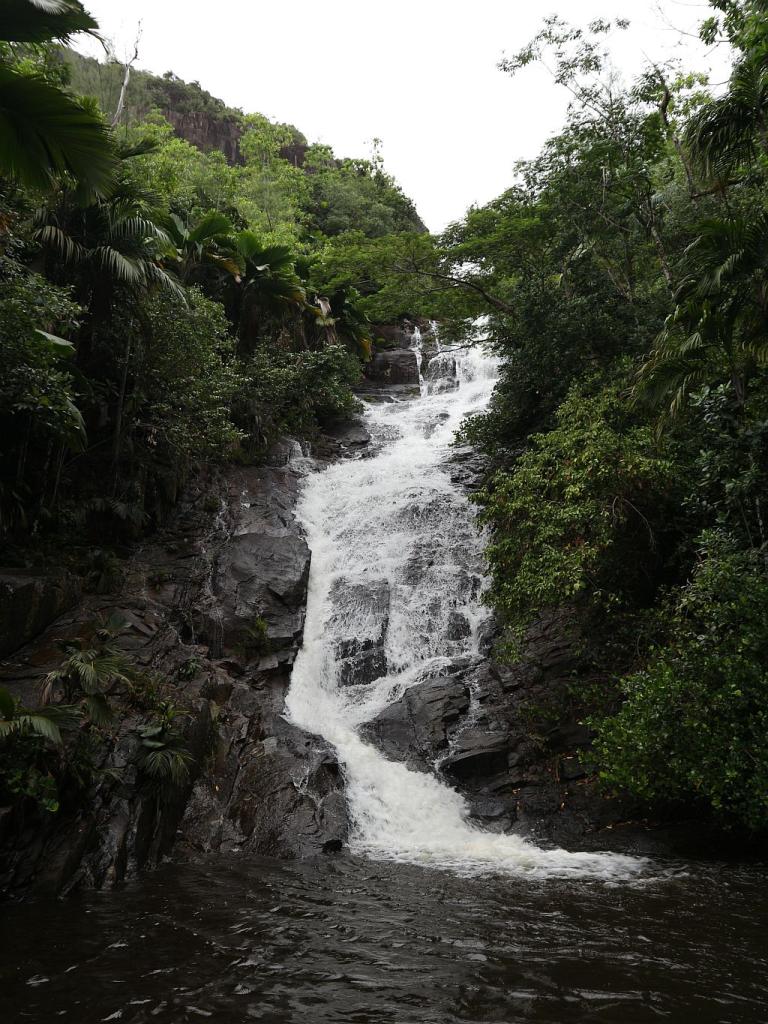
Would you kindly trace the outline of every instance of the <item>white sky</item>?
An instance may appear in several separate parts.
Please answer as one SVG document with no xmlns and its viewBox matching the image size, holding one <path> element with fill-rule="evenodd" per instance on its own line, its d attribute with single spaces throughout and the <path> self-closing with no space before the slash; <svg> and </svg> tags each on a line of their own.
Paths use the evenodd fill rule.
<svg viewBox="0 0 768 1024">
<path fill-rule="evenodd" d="M 539 66 L 526 69 L 513 80 L 495 67 L 504 53 L 512 54 L 534 35 L 544 15 L 555 12 L 577 25 L 598 17 L 631 19 L 631 29 L 614 37 L 611 47 L 627 76 L 640 69 L 646 55 L 658 62 L 677 53 L 689 67 L 709 72 L 713 58 L 719 62 L 714 77 L 723 78 L 723 56 L 709 55 L 696 40 L 673 31 L 669 23 L 693 33 L 711 9 L 696 0 L 662 0 L 663 17 L 652 0 L 550 0 L 542 6 L 522 0 L 248 0 L 84 0 L 121 56 L 129 50 L 140 19 L 144 25 L 139 66 L 161 74 L 170 69 L 185 80 L 194 80 L 230 105 L 295 124 L 310 140 L 331 144 L 338 156 L 369 156 L 371 138 L 381 137 L 386 166 L 413 199 L 428 227 L 435 232 L 462 216 L 469 204 L 486 202 L 510 186 L 514 161 L 535 156 L 544 140 L 561 127 L 568 97 Z M 90 40 L 79 48 L 97 54 Z"/>
</svg>

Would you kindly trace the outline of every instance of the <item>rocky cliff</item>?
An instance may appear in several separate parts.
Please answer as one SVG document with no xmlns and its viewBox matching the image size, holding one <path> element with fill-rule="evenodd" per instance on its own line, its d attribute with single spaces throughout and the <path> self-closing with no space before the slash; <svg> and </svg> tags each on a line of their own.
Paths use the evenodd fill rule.
<svg viewBox="0 0 768 1024">
<path fill-rule="evenodd" d="M 63 795 L 61 811 L 53 815 L 25 805 L 0 811 L 0 888 L 36 888 L 65 893 L 79 886 L 96 887 L 113 884 L 162 859 L 174 846 L 181 856 L 226 849 L 282 857 L 304 857 L 341 849 L 347 829 L 341 773 L 333 752 L 321 740 L 289 725 L 281 716 L 292 663 L 301 642 L 310 553 L 293 512 L 304 467 L 299 447 L 290 441 L 277 446 L 268 466 L 235 468 L 198 480 L 167 527 L 134 555 L 124 587 L 109 598 L 89 596 L 58 617 L 0 668 L 0 682 L 34 706 L 41 677 L 62 659 L 55 639 L 82 636 L 95 620 L 117 615 L 126 624 L 119 645 L 159 689 L 154 698 L 173 702 L 194 760 L 187 785 L 173 788 L 150 786 L 137 765 L 139 730 L 148 717 L 129 692 L 119 689 L 110 697 L 119 711 L 119 725 L 99 751 L 88 791 Z M 71 594 L 49 596 L 50 581 L 25 579 L 17 583 L 17 605 L 26 592 L 31 613 L 20 616 L 31 629 L 46 626 L 38 611 L 45 605 L 49 619 L 74 599 Z M 323 450 L 337 457 L 366 439 L 353 429 L 348 443 L 341 428 L 337 438 L 325 439 Z"/>
</svg>

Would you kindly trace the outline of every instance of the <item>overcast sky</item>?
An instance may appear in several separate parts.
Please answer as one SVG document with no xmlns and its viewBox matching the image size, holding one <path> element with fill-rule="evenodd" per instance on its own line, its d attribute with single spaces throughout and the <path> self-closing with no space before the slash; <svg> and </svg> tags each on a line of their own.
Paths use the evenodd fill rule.
<svg viewBox="0 0 768 1024">
<path fill-rule="evenodd" d="M 386 166 L 413 199 L 430 230 L 437 231 L 462 216 L 469 204 L 486 202 L 510 185 L 514 161 L 535 156 L 545 138 L 561 126 L 568 98 L 540 67 L 528 68 L 513 80 L 495 67 L 504 53 L 512 54 L 534 35 L 544 14 L 555 12 L 580 25 L 598 16 L 631 18 L 631 28 L 611 41 L 620 67 L 629 75 L 642 66 L 645 55 L 659 61 L 678 54 L 691 66 L 723 77 L 722 57 L 710 54 L 691 36 L 680 36 L 671 26 L 693 33 L 710 8 L 693 0 L 661 0 L 662 14 L 655 0 L 554 0 L 541 6 L 534 0 L 317 0 L 218 0 L 84 0 L 107 36 L 114 40 L 119 56 L 129 50 L 140 19 L 143 26 L 139 66 L 160 74 L 170 69 L 185 80 L 196 80 L 228 104 L 294 124 L 312 141 L 328 142 L 340 156 L 370 155 L 370 139 L 381 137 Z M 79 49 L 95 54 L 91 40 Z"/>
</svg>

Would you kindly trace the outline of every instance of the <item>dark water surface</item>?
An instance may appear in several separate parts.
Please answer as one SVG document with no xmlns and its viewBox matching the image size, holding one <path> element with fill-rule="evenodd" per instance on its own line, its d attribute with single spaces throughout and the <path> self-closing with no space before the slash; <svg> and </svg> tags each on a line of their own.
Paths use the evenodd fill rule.
<svg viewBox="0 0 768 1024">
<path fill-rule="evenodd" d="M 652 881 L 612 885 L 593 881 L 539 881 L 516 877 L 463 879 L 440 871 L 340 858 L 313 865 L 217 858 L 201 865 L 170 865 L 115 892 L 9 905 L 0 908 L 0 1022 L 69 1020 L 79 1022 L 218 1022 L 424 1024 L 541 1022 L 545 1024 L 630 1024 L 663 1020 L 681 1024 L 764 1024 L 768 1019 L 768 912 L 764 868 L 690 865 L 687 873 Z"/>
</svg>

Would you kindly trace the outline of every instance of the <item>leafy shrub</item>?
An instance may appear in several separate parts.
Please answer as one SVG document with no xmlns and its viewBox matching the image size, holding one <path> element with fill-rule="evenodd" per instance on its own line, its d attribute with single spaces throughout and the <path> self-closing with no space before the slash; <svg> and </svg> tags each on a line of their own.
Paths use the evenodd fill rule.
<svg viewBox="0 0 768 1024">
<path fill-rule="evenodd" d="M 228 418 L 234 395 L 245 384 L 234 361 L 234 348 L 223 308 L 192 289 L 188 294 L 189 304 L 156 294 L 147 301 L 147 314 L 151 324 L 152 342 L 145 353 L 142 371 L 144 400 L 137 416 L 136 430 L 141 430 L 144 423 L 152 424 L 144 441 L 156 460 L 187 465 L 193 460 L 222 458 L 236 445 L 240 437 Z"/>
<path fill-rule="evenodd" d="M 272 646 L 268 635 L 268 625 L 265 619 L 258 615 L 254 620 L 252 625 L 244 631 L 241 642 L 243 653 L 247 656 L 267 654 Z"/>
<path fill-rule="evenodd" d="M 84 440 L 83 419 L 77 407 L 74 380 L 69 364 L 74 351 L 72 346 L 53 335 L 74 330 L 80 310 L 66 290 L 53 286 L 37 274 L 16 274 L 1 282 L 0 307 L 0 432 L 4 441 L 0 454 L 0 532 L 29 524 L 29 517 L 21 514 L 37 504 L 48 482 L 45 470 L 52 449 L 81 449 Z"/>
<path fill-rule="evenodd" d="M 193 758 L 184 741 L 183 735 L 175 724 L 177 710 L 168 702 L 162 702 L 159 708 L 159 713 L 154 720 L 138 730 L 140 741 L 138 757 L 138 766 L 155 783 L 166 786 L 171 785 L 180 786 L 187 782 Z"/>
<path fill-rule="evenodd" d="M 663 507 L 673 494 L 673 465 L 658 448 L 651 428 L 630 423 L 618 386 L 611 386 L 590 397 L 582 387 L 573 387 L 557 414 L 557 426 L 549 433 L 532 436 L 532 447 L 521 456 L 511 471 L 498 472 L 476 499 L 482 506 L 481 520 L 492 529 L 492 540 L 487 550 L 492 580 L 488 598 L 516 634 L 544 608 L 576 602 L 603 609 L 619 606 L 644 580 L 643 572 L 657 544 L 657 529 L 663 525 Z"/>
<path fill-rule="evenodd" d="M 249 383 L 241 394 L 237 409 L 237 421 L 250 436 L 255 447 L 265 447 L 283 432 L 305 435 L 314 434 L 323 422 L 352 411 L 357 403 L 350 387 L 360 379 L 360 361 L 342 346 L 330 346 L 318 351 L 291 352 L 261 347 L 243 367 Z"/>
<path fill-rule="evenodd" d="M 606 783 L 623 789 L 652 804 L 682 801 L 699 803 L 723 819 L 756 830 L 768 828 L 768 578 L 761 554 L 739 550 L 727 535 L 711 531 L 703 535 L 701 558 L 690 582 L 669 605 L 669 639 L 653 653 L 646 668 L 623 680 L 626 702 L 617 714 L 599 723 L 597 747 Z"/>
</svg>

